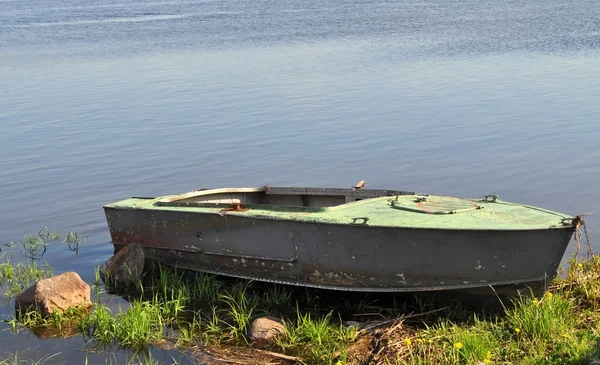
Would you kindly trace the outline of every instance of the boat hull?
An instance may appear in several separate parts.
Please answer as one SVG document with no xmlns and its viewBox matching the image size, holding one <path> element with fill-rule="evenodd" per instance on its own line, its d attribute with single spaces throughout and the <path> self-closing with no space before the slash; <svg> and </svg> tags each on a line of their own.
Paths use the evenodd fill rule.
<svg viewBox="0 0 600 365">
<path fill-rule="evenodd" d="M 482 288 L 489 293 L 494 288 L 505 297 L 529 287 L 536 294 L 545 291 L 554 277 L 573 233 L 572 226 L 529 230 L 475 230 L 398 228 L 299 222 L 291 220 L 275 220 L 215 214 L 105 207 L 105 212 L 115 250 L 132 243 L 143 245 L 148 259 L 161 261 L 174 266 L 223 275 L 279 283 L 339 290 L 378 292 L 414 292 L 448 290 L 481 292 Z"/>
</svg>

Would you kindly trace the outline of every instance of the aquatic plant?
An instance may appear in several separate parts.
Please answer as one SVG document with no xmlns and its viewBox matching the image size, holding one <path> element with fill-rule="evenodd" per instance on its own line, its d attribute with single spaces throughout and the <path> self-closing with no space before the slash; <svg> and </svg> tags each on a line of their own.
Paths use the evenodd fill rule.
<svg viewBox="0 0 600 365">
<path fill-rule="evenodd" d="M 0 365 L 43 365 L 50 361 L 54 358 L 61 354 L 57 353 L 50 355 L 45 356 L 37 360 L 22 358 L 19 357 L 18 352 L 13 354 L 3 354 L 3 357 L 6 356 L 6 358 L 0 361 Z"/>
<path fill-rule="evenodd" d="M 84 336 L 91 339 L 95 342 L 105 345 L 112 345 L 116 340 L 117 326 L 117 322 L 111 310 L 103 304 L 96 303 L 94 309 L 91 314 L 79 322 L 79 329 L 83 332 Z"/>
<path fill-rule="evenodd" d="M 51 267 L 47 264 L 38 265 L 36 261 L 30 263 L 20 262 L 12 263 L 10 255 L 6 255 L 0 263 L 0 288 L 3 290 L 6 297 L 12 297 L 20 293 L 37 281 L 44 278 L 51 277 L 53 274 Z"/>
<path fill-rule="evenodd" d="M 121 346 L 133 348 L 143 348 L 148 346 L 155 340 L 163 338 L 164 322 L 160 308 L 149 302 L 136 301 L 132 303 L 130 308 L 126 311 L 118 314 L 116 329 L 116 336 Z"/>
</svg>

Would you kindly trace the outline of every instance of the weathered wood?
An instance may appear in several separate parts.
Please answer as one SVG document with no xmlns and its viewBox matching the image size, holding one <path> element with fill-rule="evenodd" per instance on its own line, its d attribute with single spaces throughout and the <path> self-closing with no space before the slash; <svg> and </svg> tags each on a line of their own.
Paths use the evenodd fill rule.
<svg viewBox="0 0 600 365">
<path fill-rule="evenodd" d="M 202 196 L 217 194 L 230 193 L 251 193 L 264 192 L 269 187 L 266 186 L 258 188 L 221 188 L 205 190 L 197 190 L 195 191 L 177 195 L 170 195 L 162 198 L 157 202 L 162 203 L 175 202 L 175 201 L 187 199 L 195 197 Z"/>
</svg>

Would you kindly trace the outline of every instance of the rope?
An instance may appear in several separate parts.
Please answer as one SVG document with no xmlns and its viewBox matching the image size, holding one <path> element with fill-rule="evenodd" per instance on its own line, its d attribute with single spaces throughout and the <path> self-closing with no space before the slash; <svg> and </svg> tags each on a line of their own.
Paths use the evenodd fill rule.
<svg viewBox="0 0 600 365">
<path fill-rule="evenodd" d="M 593 256 L 593 254 L 588 232 L 587 227 L 582 215 L 577 215 L 573 222 L 575 227 L 573 235 L 575 240 L 577 244 L 577 248 L 576 252 L 575 257 L 577 257 L 579 253 L 581 245 L 580 240 L 585 233 L 585 236 L 588 250 L 587 253 L 587 257 L 589 258 Z M 583 234 L 581 231 L 580 227 L 583 227 Z"/>
</svg>

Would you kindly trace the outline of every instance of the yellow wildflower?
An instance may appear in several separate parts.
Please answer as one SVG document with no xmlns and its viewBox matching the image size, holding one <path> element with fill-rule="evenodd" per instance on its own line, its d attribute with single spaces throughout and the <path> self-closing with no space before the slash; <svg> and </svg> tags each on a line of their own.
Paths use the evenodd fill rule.
<svg viewBox="0 0 600 365">
<path fill-rule="evenodd" d="M 433 339 L 429 339 L 428 342 L 429 344 L 433 344 Z"/>
<path fill-rule="evenodd" d="M 424 343 L 423 339 L 419 338 L 417 340 L 418 345 L 419 344 L 423 344 Z"/>
<path fill-rule="evenodd" d="M 487 359 L 491 359 L 492 356 L 491 351 L 487 351 L 485 357 Z"/>
<path fill-rule="evenodd" d="M 578 268 L 582 268 L 584 266 L 580 263 L 578 263 L 577 266 Z"/>
<path fill-rule="evenodd" d="M 534 297 L 533 300 L 533 304 L 535 305 L 539 305 L 539 303 L 538 298 Z"/>
<path fill-rule="evenodd" d="M 409 346 L 413 343 L 412 342 L 410 338 L 407 338 L 402 341 L 405 345 Z"/>
<path fill-rule="evenodd" d="M 339 361 L 335 364 L 338 365 L 344 365 L 343 362 Z"/>
<path fill-rule="evenodd" d="M 460 350 L 463 346 L 464 345 L 460 342 L 456 342 L 454 345 L 454 347 L 455 349 Z"/>
<path fill-rule="evenodd" d="M 553 296 L 552 292 L 547 292 L 546 295 L 547 297 L 551 298 Z"/>
<path fill-rule="evenodd" d="M 491 359 L 485 358 L 483 361 L 484 364 L 491 364 Z"/>
<path fill-rule="evenodd" d="M 521 330 L 520 331 L 520 327 L 519 329 L 518 327 L 513 330 L 518 334 L 519 334 Z"/>
<path fill-rule="evenodd" d="M 568 334 L 564 333 L 560 335 L 563 336 L 561 337 L 568 338 Z"/>
</svg>

